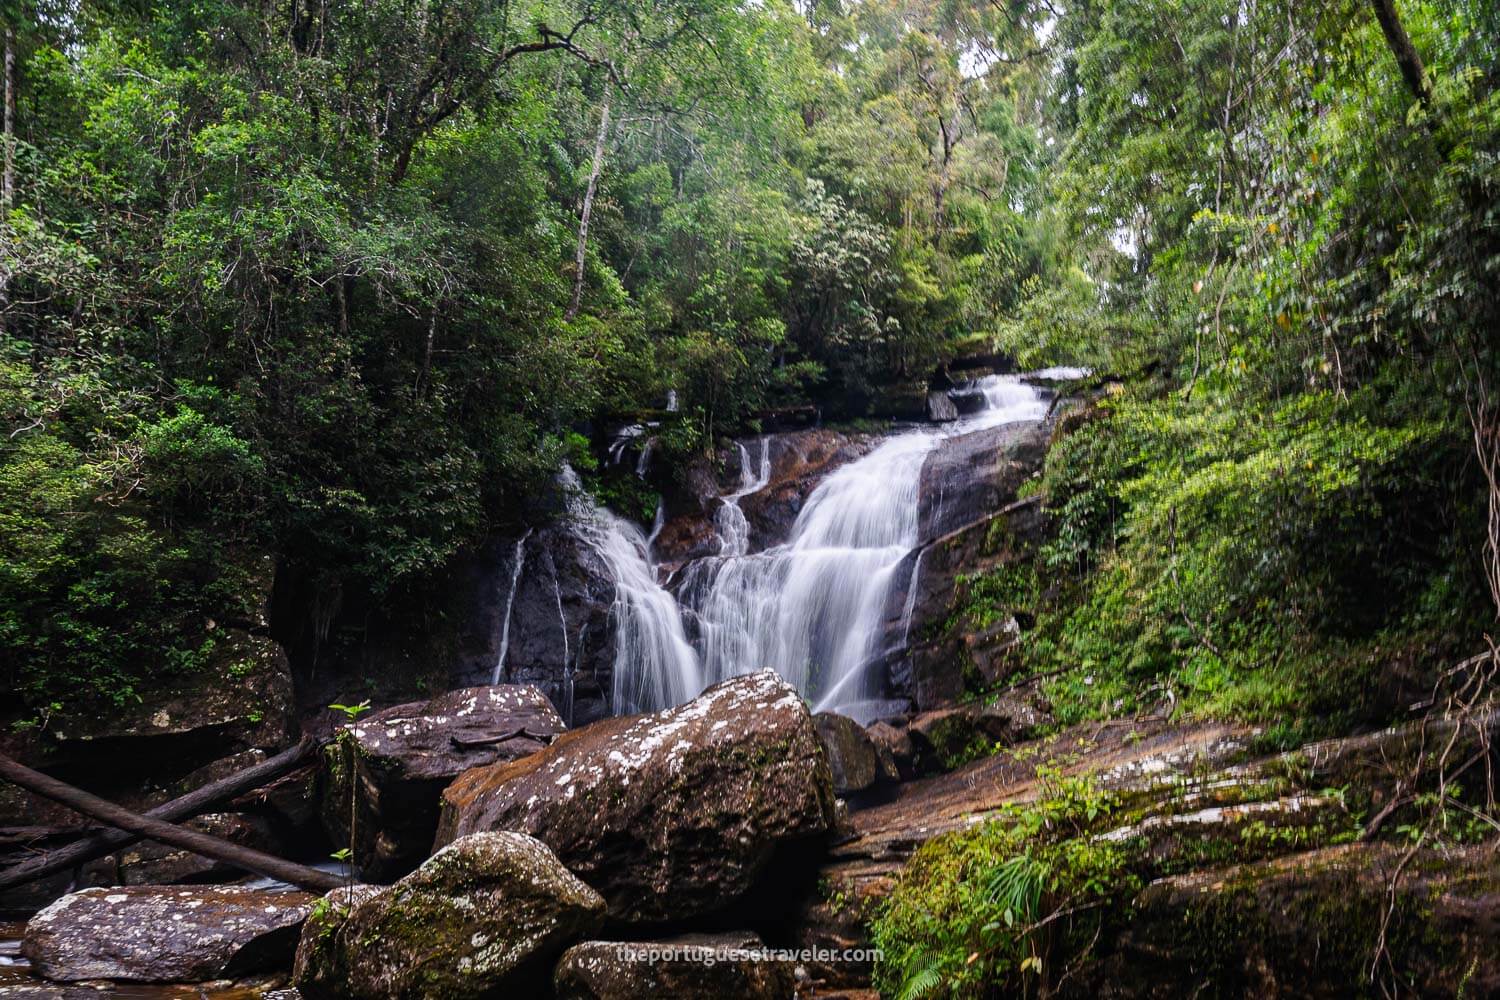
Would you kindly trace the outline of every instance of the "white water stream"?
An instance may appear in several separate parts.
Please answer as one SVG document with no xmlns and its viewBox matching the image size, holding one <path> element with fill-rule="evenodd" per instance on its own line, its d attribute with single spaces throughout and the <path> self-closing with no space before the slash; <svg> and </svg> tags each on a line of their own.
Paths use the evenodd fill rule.
<svg viewBox="0 0 1500 1000">
<path fill-rule="evenodd" d="M 863 457 L 834 471 L 810 493 L 784 544 L 750 554 L 749 528 L 739 502 L 768 485 L 771 471 L 769 438 L 761 437 L 756 457 L 742 444 L 740 488 L 723 498 L 715 517 L 721 552 L 687 566 L 676 598 L 659 585 L 646 536 L 633 524 L 599 507 L 575 511 L 586 538 L 610 567 L 618 587 L 612 614 L 616 624 L 613 705 L 615 713 L 646 711 L 681 703 L 718 680 L 770 666 L 813 702 L 814 710 L 851 710 L 880 696 L 880 680 L 868 669 L 897 566 L 918 543 L 920 472 L 929 454 L 950 438 L 1005 423 L 1043 419 L 1048 405 L 1043 393 L 1014 376 L 991 376 L 977 383 L 986 408 L 943 427 L 926 426 L 892 435 Z M 684 616 L 695 623 L 696 645 L 688 641 Z"/>
</svg>

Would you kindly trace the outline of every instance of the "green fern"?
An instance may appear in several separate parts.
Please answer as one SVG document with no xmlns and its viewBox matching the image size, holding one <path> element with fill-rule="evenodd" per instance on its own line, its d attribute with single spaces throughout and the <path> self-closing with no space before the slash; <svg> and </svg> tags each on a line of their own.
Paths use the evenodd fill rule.
<svg viewBox="0 0 1500 1000">
<path fill-rule="evenodd" d="M 921 955 L 915 969 L 904 977 L 896 1000 L 922 1000 L 935 996 L 944 983 L 942 968 L 944 957 L 941 953 L 928 952 Z"/>
</svg>

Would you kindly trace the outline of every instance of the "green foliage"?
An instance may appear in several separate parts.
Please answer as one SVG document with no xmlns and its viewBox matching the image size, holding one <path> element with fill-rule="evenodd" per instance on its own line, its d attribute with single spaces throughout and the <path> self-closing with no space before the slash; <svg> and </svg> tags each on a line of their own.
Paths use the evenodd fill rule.
<svg viewBox="0 0 1500 1000">
<path fill-rule="evenodd" d="M 1101 907 L 1138 887 L 1129 848 L 1092 837 L 1118 808 L 1118 801 L 1087 778 L 1065 776 L 1056 767 L 1044 766 L 1037 771 L 1044 790 L 1035 805 L 1004 807 L 996 816 L 972 828 L 931 840 L 916 853 L 891 894 L 882 904 L 871 925 L 872 941 L 884 956 L 876 971 L 876 986 L 892 995 L 915 997 L 986 997 L 1002 989 L 1028 994 L 1056 978 L 1067 965 L 1088 948 L 1102 920 Z"/>
</svg>

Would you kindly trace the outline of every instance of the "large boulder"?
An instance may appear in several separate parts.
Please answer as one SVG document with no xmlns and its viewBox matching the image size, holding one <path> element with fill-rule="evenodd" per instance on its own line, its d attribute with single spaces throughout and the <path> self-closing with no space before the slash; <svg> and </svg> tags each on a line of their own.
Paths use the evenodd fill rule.
<svg viewBox="0 0 1500 1000">
<path fill-rule="evenodd" d="M 384 882 L 409 872 L 428 855 L 438 821 L 440 794 L 450 781 L 467 769 L 515 759 L 537 751 L 567 727 L 541 690 L 531 685 L 497 685 L 459 689 L 425 702 L 394 706 L 361 718 L 342 729 L 337 740 L 325 749 L 326 791 L 323 801 L 324 824 L 335 844 L 348 845 L 352 786 L 355 836 L 354 861 L 361 877 Z"/>
<path fill-rule="evenodd" d="M 285 965 L 292 957 L 299 931 L 317 898 L 302 892 L 277 893 L 232 886 L 175 887 L 91 888 L 64 896 L 34 916 L 26 926 L 23 952 L 39 975 L 52 980 L 71 981 L 102 979 L 153 982 L 199 982 L 246 974 Z"/>
<path fill-rule="evenodd" d="M 789 963 L 767 960 L 764 942 L 756 935 L 747 931 L 716 934 L 694 934 L 653 941 L 587 941 L 569 948 L 558 964 L 554 978 L 556 1000 L 636 1000 L 647 997 L 663 1000 L 700 1000 L 709 996 L 742 1000 L 785 1000 L 795 994 L 794 972 Z"/>
<path fill-rule="evenodd" d="M 547 749 L 523 759 L 467 772 L 445 790 L 437 844 L 444 844 L 480 830 L 512 830 L 533 835 L 549 845 L 560 859 L 608 900 L 612 917 L 624 923 L 652 923 L 719 910 L 752 887 L 780 846 L 826 833 L 834 824 L 834 799 L 828 765 L 808 711 L 797 692 L 773 672 L 763 671 L 717 684 L 686 705 L 649 715 L 609 719 L 565 734 Z"/>
<path fill-rule="evenodd" d="M 1043 466 L 1051 433 L 1050 423 L 1022 421 L 979 430 L 948 440 L 929 454 L 921 470 L 919 528 L 922 541 L 935 539 L 983 519 L 1014 498 L 1020 486 Z"/>
<path fill-rule="evenodd" d="M 481 833 L 455 841 L 387 890 L 333 891 L 306 927 L 296 955 L 294 982 L 306 998 L 443 998 L 453 1000 L 501 995 L 544 996 L 556 956 L 572 941 L 597 929 L 604 916 L 604 899 L 567 871 L 543 843 L 515 833 Z"/>
</svg>

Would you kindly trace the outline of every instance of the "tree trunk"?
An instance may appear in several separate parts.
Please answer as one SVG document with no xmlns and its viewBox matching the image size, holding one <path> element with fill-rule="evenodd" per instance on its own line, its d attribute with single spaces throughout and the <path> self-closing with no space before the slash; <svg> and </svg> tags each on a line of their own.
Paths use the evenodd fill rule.
<svg viewBox="0 0 1500 1000">
<path fill-rule="evenodd" d="M 140 815 L 29 768 L 0 753 L 0 777 L 89 817 L 141 837 L 186 850 L 201 856 L 321 893 L 344 886 L 345 880 L 335 875 L 282 859 L 196 831 L 182 828 L 160 820 Z"/>
<path fill-rule="evenodd" d="M 177 822 L 197 816 L 214 804 L 260 787 L 290 771 L 300 764 L 318 744 L 313 739 L 305 739 L 294 747 L 226 778 L 201 787 L 145 813 L 145 817 L 166 822 Z M 125 847 L 140 839 L 137 835 L 121 830 L 106 830 L 86 837 L 81 840 L 15 866 L 0 874 L 0 891 L 88 862 Z"/>
<path fill-rule="evenodd" d="M 575 256 L 575 271 L 571 303 L 565 314 L 565 319 L 570 321 L 575 318 L 580 308 L 584 281 L 588 230 L 592 208 L 603 163 L 608 133 L 613 86 L 606 84 L 589 178 L 581 211 L 577 245 Z"/>
<path fill-rule="evenodd" d="M 14 195 L 14 159 L 15 145 L 14 130 L 16 82 L 15 75 L 15 34 L 13 25 L 7 24 L 5 30 L 4 59 L 4 104 L 3 119 L 4 153 L 3 179 L 0 179 L 0 206 L 7 214 L 12 207 Z"/>
<path fill-rule="evenodd" d="M 1405 29 L 1395 8 L 1394 0 L 1372 0 L 1374 11 L 1387 42 L 1397 62 L 1407 87 L 1424 106 L 1430 105 L 1432 101 L 1432 91 L 1421 59 Z"/>
<path fill-rule="evenodd" d="M 0 232 L 9 242 L 9 215 L 14 201 L 14 128 L 16 83 L 15 78 L 15 27 L 7 22 L 5 29 L 4 52 L 3 137 L 3 174 L 0 178 Z M 9 287 L 11 276 L 10 268 L 4 262 L 0 262 L 0 336 L 8 329 Z"/>
</svg>

